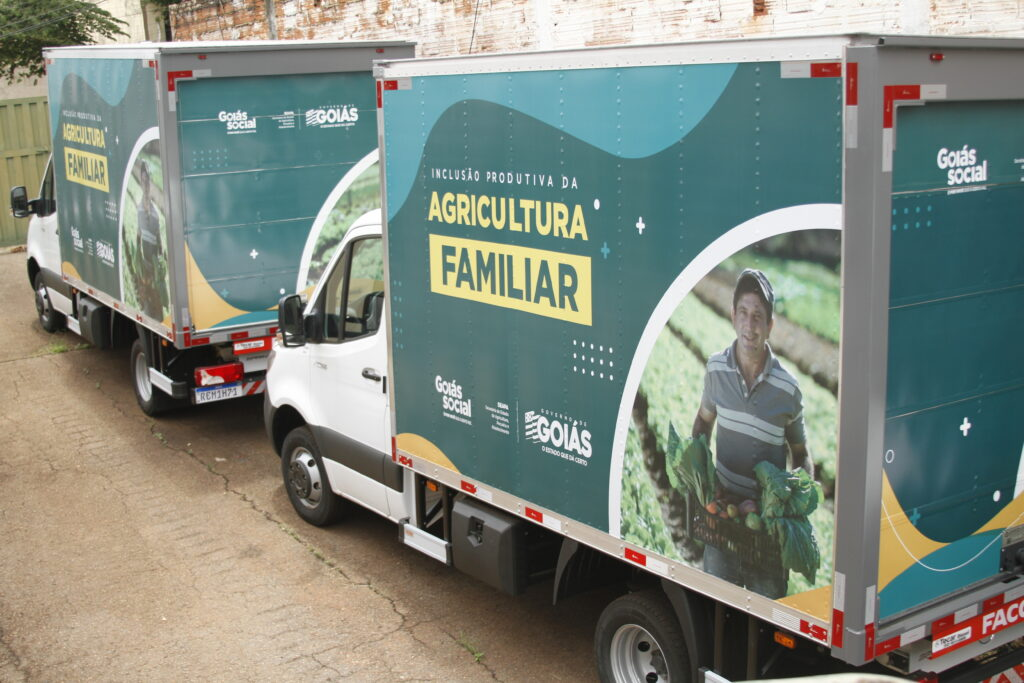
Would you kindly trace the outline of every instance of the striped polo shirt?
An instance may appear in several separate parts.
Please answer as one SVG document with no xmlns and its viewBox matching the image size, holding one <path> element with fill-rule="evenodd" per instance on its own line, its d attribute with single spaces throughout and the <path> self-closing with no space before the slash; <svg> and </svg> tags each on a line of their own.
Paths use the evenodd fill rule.
<svg viewBox="0 0 1024 683">
<path fill-rule="evenodd" d="M 767 459 L 781 469 L 786 468 L 786 444 L 805 444 L 806 437 L 802 406 L 802 396 L 797 380 L 783 368 L 768 346 L 765 367 L 749 391 L 737 365 L 735 343 L 722 352 L 714 354 L 708 361 L 701 407 L 717 415 L 716 454 L 716 467 L 720 482 L 728 492 L 747 498 L 757 497 L 759 491 L 753 467 Z"/>
</svg>

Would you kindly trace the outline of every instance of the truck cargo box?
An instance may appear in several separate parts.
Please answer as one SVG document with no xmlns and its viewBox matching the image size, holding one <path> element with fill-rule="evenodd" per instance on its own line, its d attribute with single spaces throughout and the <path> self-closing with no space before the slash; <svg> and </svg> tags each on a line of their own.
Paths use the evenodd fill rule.
<svg viewBox="0 0 1024 683">
<path fill-rule="evenodd" d="M 1019 637 L 1024 590 L 1024 362 L 1018 350 L 1024 331 L 1024 41 L 839 36 L 815 38 L 737 41 L 382 62 L 377 65 L 384 164 L 390 394 L 396 463 L 822 645 L 846 663 L 881 661 L 903 671 L 941 671 Z"/>
<path fill-rule="evenodd" d="M 413 44 L 405 42 L 259 41 L 254 42 L 162 43 L 45 49 L 54 155 L 29 234 L 29 271 L 44 327 L 54 330 L 65 318 L 69 327 L 100 347 L 125 337 L 140 339 L 131 361 L 140 406 L 151 415 L 170 405 L 169 397 L 200 403 L 260 392 L 276 321 L 276 305 L 282 294 L 309 290 L 332 255 L 331 248 L 357 218 L 380 205 L 372 59 L 413 56 Z M 21 187 L 16 212 L 24 216 L 30 212 Z M 82 317 L 87 309 L 99 313 L 87 322 Z M 118 330 L 124 321 L 140 332 Z M 220 368 L 199 375 L 199 366 Z"/>
</svg>

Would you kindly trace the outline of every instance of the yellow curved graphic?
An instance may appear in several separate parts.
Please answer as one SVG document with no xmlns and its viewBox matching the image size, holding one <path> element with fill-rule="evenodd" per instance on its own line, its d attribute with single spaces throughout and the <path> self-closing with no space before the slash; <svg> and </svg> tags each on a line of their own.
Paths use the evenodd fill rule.
<svg viewBox="0 0 1024 683">
<path fill-rule="evenodd" d="M 921 559 L 950 544 L 932 540 L 920 532 L 910 521 L 899 502 L 887 476 L 883 471 L 883 485 L 879 564 L 878 589 L 881 590 L 911 566 Z M 1011 527 L 1019 524 L 1024 514 L 1024 494 L 1011 501 L 987 523 L 975 531 L 974 534 Z"/>
<path fill-rule="evenodd" d="M 819 620 L 830 623 L 832 615 L 831 611 L 832 605 L 832 584 L 784 597 L 775 601 L 781 604 L 790 607 Z"/>
<path fill-rule="evenodd" d="M 396 445 L 398 449 L 457 473 L 460 473 L 457 468 L 437 446 L 425 438 L 416 434 L 408 433 L 403 433 L 396 436 Z"/>
<path fill-rule="evenodd" d="M 230 305 L 210 286 L 192 255 L 187 244 L 185 250 L 189 288 L 189 308 L 191 316 L 192 330 L 204 330 L 209 329 L 226 320 L 249 312 Z"/>
<path fill-rule="evenodd" d="M 82 281 L 82 277 L 73 264 L 65 260 L 62 264 L 62 273 L 66 276 L 77 280 Z"/>
</svg>

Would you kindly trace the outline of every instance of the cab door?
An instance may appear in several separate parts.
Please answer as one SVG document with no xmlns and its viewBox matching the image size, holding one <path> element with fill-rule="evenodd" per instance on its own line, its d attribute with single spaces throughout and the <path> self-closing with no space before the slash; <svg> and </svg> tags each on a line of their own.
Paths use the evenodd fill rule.
<svg viewBox="0 0 1024 683">
<path fill-rule="evenodd" d="M 314 427 L 332 489 L 337 493 L 387 515 L 387 487 L 398 488 L 400 479 L 392 470 L 398 468 L 390 460 L 386 391 L 387 341 L 384 320 L 384 274 L 382 241 L 379 234 L 362 231 L 349 240 L 316 301 L 317 341 L 309 344 L 312 399 L 318 413 Z"/>
</svg>

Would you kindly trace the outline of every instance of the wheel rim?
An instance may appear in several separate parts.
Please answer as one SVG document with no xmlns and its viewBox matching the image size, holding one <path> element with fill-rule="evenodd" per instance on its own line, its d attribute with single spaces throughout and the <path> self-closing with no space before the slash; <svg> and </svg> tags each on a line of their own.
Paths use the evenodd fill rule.
<svg viewBox="0 0 1024 683">
<path fill-rule="evenodd" d="M 316 508 L 323 496 L 323 487 L 319 469 L 313 456 L 307 449 L 299 447 L 291 453 L 288 471 L 288 485 L 297 500 L 305 507 L 311 509 Z"/>
<path fill-rule="evenodd" d="M 37 287 L 35 300 L 37 312 L 40 319 L 45 319 L 49 318 L 51 310 L 50 304 L 46 290 L 44 286 L 41 284 Z"/>
<path fill-rule="evenodd" d="M 646 629 L 634 624 L 622 625 L 615 633 L 611 643 L 610 662 L 614 679 L 623 683 L 650 683 L 670 681 L 669 671 L 661 647 Z"/>
<path fill-rule="evenodd" d="M 134 362 L 134 373 L 136 388 L 140 397 L 143 402 L 149 402 L 152 396 L 152 385 L 149 376 L 149 369 L 144 352 L 141 352 L 136 355 Z"/>
</svg>

